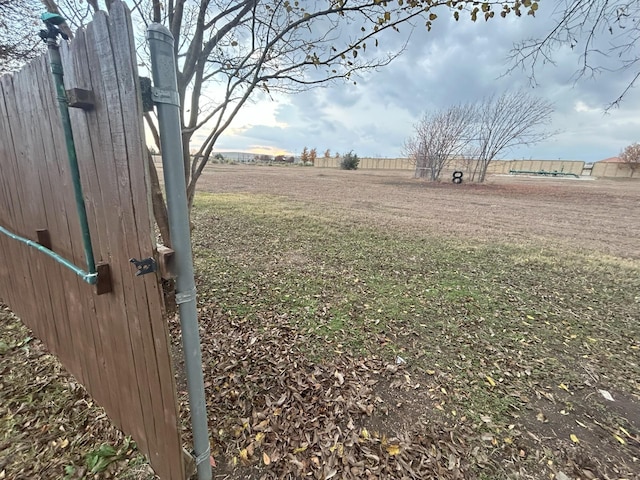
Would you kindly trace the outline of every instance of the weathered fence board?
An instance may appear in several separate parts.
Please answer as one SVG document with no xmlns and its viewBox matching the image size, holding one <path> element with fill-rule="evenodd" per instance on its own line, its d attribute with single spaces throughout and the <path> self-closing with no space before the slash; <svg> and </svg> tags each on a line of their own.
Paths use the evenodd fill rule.
<svg viewBox="0 0 640 480">
<path fill-rule="evenodd" d="M 116 1 L 108 14 L 98 12 L 85 31 L 79 31 L 70 45 L 61 47 L 66 87 L 92 90 L 95 98 L 94 109 L 70 111 L 89 226 L 96 261 L 110 264 L 113 291 L 102 296 L 68 269 L 34 249 L 0 234 L 0 299 L 9 305 L 84 386 L 120 428 L 132 435 L 161 478 L 183 480 L 184 474 L 177 404 L 166 324 L 163 320 L 162 296 L 156 275 L 137 276 L 128 259 L 154 256 L 154 246 L 142 119 L 131 20 L 126 6 Z M 52 250 L 84 268 L 84 251 L 63 132 L 47 58 L 43 57 L 28 65 L 22 72 L 0 78 L 0 225 L 24 237 L 37 241 L 37 230 L 47 229 L 50 235 Z"/>
</svg>

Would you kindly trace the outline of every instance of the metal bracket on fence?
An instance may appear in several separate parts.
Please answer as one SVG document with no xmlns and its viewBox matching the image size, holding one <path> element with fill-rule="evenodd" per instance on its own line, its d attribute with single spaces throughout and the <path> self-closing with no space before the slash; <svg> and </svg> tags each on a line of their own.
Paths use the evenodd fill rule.
<svg viewBox="0 0 640 480">
<path fill-rule="evenodd" d="M 195 299 L 196 297 L 196 290 L 194 287 L 194 289 L 184 292 L 182 292 L 176 293 L 176 304 L 178 305 L 189 302 Z"/>
<path fill-rule="evenodd" d="M 137 269 L 136 276 L 139 276 L 155 272 L 157 269 L 157 264 L 154 258 L 150 257 L 149 258 L 138 260 L 134 258 L 130 258 L 130 263 L 133 263 Z"/>
<path fill-rule="evenodd" d="M 152 82 L 150 78 L 141 76 L 138 80 L 139 80 L 139 84 L 141 96 L 142 100 L 143 112 L 149 112 L 153 110 L 154 106 L 152 95 Z"/>
<path fill-rule="evenodd" d="M 196 471 L 198 465 L 203 463 L 210 459 L 211 455 L 210 445 L 200 456 L 197 456 L 194 451 L 190 451 L 183 447 L 182 451 L 185 467 L 186 478 L 191 478 Z"/>
<path fill-rule="evenodd" d="M 151 91 L 152 93 L 152 98 L 155 103 L 162 103 L 171 105 L 180 106 L 179 96 L 177 91 L 167 90 L 160 89 L 156 87 L 152 87 Z"/>
</svg>

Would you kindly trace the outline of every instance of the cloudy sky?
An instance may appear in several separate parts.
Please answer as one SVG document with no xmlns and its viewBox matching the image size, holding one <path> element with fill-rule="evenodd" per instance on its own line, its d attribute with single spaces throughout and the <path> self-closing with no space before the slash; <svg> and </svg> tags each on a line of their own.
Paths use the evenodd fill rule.
<svg viewBox="0 0 640 480">
<path fill-rule="evenodd" d="M 476 101 L 485 96 L 511 89 L 526 88 L 536 95 L 554 102 L 555 108 L 551 129 L 559 132 L 555 137 L 535 146 L 518 148 L 506 154 L 505 158 L 561 159 L 595 161 L 618 154 L 623 147 L 640 139 L 640 88 L 629 91 L 620 107 L 605 112 L 605 108 L 620 94 L 631 77 L 631 72 L 604 73 L 593 78 L 574 79 L 580 60 L 579 54 L 566 47 L 555 52 L 555 65 L 539 65 L 536 71 L 537 86 L 533 87 L 526 73 L 519 70 L 505 75 L 510 65 L 507 57 L 514 43 L 532 37 L 538 37 L 547 32 L 552 24 L 552 2 L 541 2 L 537 16 L 473 22 L 463 18 L 458 22 L 441 14 L 430 33 L 420 25 L 414 29 L 406 51 L 390 65 L 357 78 L 358 83 L 340 83 L 296 95 L 267 97 L 259 97 L 242 111 L 217 145 L 217 151 L 237 151 L 299 154 L 303 147 L 317 148 L 320 155 L 328 148 L 332 153 L 353 150 L 361 156 L 382 157 L 402 157 L 402 146 L 416 122 L 425 111 L 451 106 L 459 102 Z M 382 48 L 399 45 L 409 32 L 407 28 L 400 34 L 394 33 L 381 39 Z"/>
</svg>

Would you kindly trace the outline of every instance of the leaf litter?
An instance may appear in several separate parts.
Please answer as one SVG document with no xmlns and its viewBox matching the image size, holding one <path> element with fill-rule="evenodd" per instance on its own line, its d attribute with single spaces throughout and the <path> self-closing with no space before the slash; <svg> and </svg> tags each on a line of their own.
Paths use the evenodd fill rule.
<svg viewBox="0 0 640 480">
<path fill-rule="evenodd" d="M 93 402 L 86 392 L 62 366 L 9 310 L 0 303 L 0 424 L 0 480 L 55 479 L 72 480 L 84 478 L 95 478 L 133 480 L 151 480 L 156 478 L 144 458 L 135 448 L 135 443 L 114 427 L 102 409 Z"/>
<path fill-rule="evenodd" d="M 239 478 L 302 478 L 435 478 L 454 479 L 469 478 L 478 462 L 487 462 L 487 452 L 472 449 L 466 436 L 473 433 L 463 423 L 443 424 L 417 419 L 412 427 L 388 431 L 378 430 L 375 425 L 378 416 L 386 416 L 391 406 L 380 398 L 379 384 L 386 382 L 398 395 L 414 387 L 401 366 L 386 363 L 379 357 L 357 358 L 345 353 L 331 361 L 319 363 L 309 360 L 300 347 L 306 339 L 281 316 L 262 318 L 259 327 L 250 323 L 232 320 L 204 306 L 200 313 L 206 383 L 207 410 L 215 439 L 213 446 L 214 457 L 228 459 L 227 469 L 240 468 Z M 174 336 L 179 335 L 178 321 L 171 322 Z"/>
</svg>

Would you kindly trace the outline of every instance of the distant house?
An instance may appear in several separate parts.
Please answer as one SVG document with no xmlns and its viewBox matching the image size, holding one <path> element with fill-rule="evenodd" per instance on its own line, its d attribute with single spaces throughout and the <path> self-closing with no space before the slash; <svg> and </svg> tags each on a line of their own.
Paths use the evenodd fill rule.
<svg viewBox="0 0 640 480">
<path fill-rule="evenodd" d="M 623 163 L 621 159 L 618 157 L 610 157 L 605 159 L 604 159 L 597 162 L 598 163 Z"/>
</svg>

